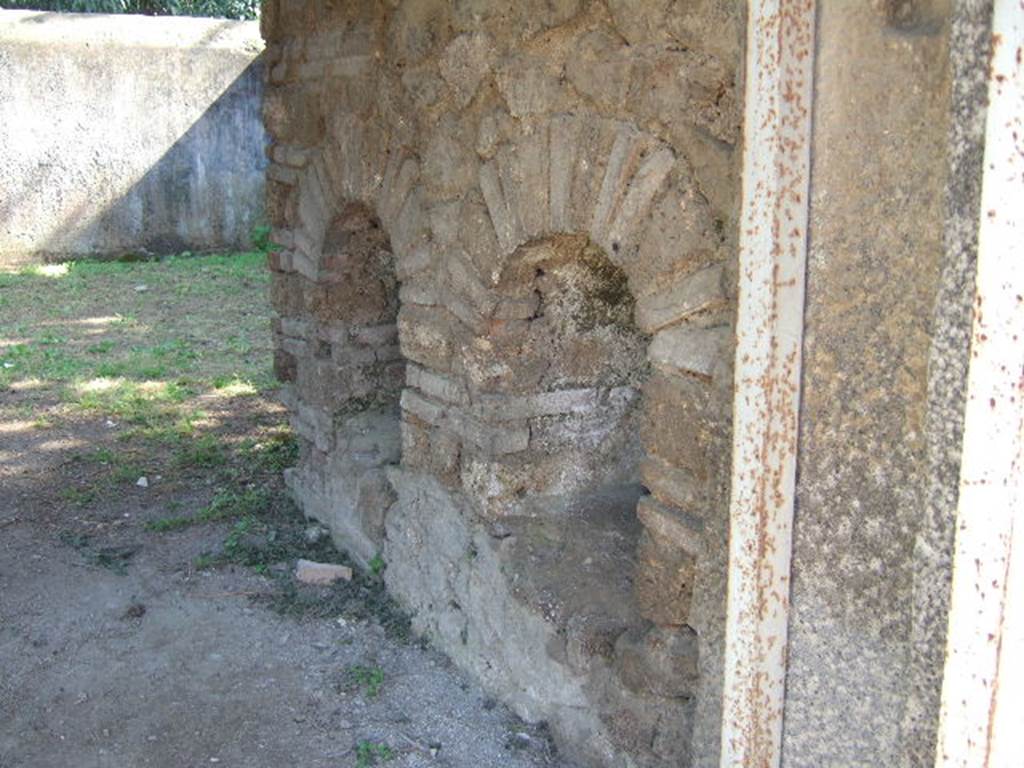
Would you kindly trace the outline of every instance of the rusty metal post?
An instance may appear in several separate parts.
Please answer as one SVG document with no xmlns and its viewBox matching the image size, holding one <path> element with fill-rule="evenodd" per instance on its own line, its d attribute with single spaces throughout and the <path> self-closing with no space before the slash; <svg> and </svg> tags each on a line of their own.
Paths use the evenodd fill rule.
<svg viewBox="0 0 1024 768">
<path fill-rule="evenodd" d="M 1017 0 L 996 0 L 994 10 L 975 299 L 956 527 L 951 603 L 936 763 L 937 768 L 1005 768 L 1024 764 L 1024 63 L 1024 4 Z"/>
<path fill-rule="evenodd" d="M 721 756 L 722 768 L 775 768 L 780 762 L 790 581 L 791 536 L 796 472 L 807 238 L 815 4 L 813 0 L 766 0 L 749 4 L 748 13 L 742 197 L 730 517 L 730 541 Z"/>
</svg>

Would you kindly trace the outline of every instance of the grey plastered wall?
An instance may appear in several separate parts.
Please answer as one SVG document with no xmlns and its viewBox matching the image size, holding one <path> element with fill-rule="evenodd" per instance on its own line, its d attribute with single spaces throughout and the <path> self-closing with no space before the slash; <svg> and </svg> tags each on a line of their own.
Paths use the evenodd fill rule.
<svg viewBox="0 0 1024 768">
<path fill-rule="evenodd" d="M 0 261 L 7 263 L 44 257 L 107 255 L 143 250 L 161 253 L 239 248 L 247 244 L 251 229 L 262 217 L 266 141 L 262 123 L 262 43 L 256 22 L 0 11 Z"/>
<path fill-rule="evenodd" d="M 925 519 L 919 490 L 928 473 L 928 367 L 943 260 L 943 230 L 949 115 L 949 11 L 948 2 L 852 3 L 842 0 L 820 0 L 818 14 L 810 231 L 801 427 L 792 578 L 789 663 L 782 758 L 785 768 L 831 766 L 899 766 L 908 756 L 902 726 L 910 699 L 915 617 L 915 552 Z"/>
</svg>

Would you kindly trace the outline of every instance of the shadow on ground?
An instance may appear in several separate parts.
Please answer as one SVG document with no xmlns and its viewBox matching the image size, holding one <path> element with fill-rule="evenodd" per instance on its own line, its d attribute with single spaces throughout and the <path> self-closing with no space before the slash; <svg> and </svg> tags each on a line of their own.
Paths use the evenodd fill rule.
<svg viewBox="0 0 1024 768">
<path fill-rule="evenodd" d="M 357 766 L 559 766 L 542 727 L 528 727 L 492 701 L 410 633 L 407 619 L 383 592 L 378 574 L 366 573 L 332 587 L 299 586 L 292 577 L 295 557 L 345 562 L 327 537 L 304 521 L 284 494 L 280 472 L 294 460 L 295 447 L 270 379 L 266 281 L 260 253 L 202 259 L 174 259 L 156 263 L 50 266 L 0 278 L 0 768 L 88 766 Z"/>
</svg>

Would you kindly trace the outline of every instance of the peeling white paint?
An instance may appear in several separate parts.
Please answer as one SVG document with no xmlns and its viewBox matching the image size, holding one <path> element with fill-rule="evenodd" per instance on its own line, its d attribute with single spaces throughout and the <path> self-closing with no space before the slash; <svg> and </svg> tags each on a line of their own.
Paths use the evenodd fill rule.
<svg viewBox="0 0 1024 768">
<path fill-rule="evenodd" d="M 743 187 L 740 232 L 740 265 L 735 376 L 733 458 L 730 512 L 730 544 L 721 756 L 722 768 L 773 768 L 780 763 L 790 579 L 791 539 L 796 465 L 806 263 L 815 5 L 813 0 L 768 0 L 748 6 Z"/>
<path fill-rule="evenodd" d="M 1019 0 L 995 0 L 974 313 L 957 516 L 951 604 L 936 764 L 939 768 L 1011 768 L 1024 760 L 1024 454 L 1024 164 L 1024 5 Z"/>
</svg>

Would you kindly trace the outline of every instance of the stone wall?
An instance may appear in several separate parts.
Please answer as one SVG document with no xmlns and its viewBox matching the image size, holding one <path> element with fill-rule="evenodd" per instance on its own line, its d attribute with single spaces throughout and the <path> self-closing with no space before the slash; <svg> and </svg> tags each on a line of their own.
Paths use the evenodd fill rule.
<svg viewBox="0 0 1024 768">
<path fill-rule="evenodd" d="M 157 253 L 247 248 L 251 229 L 262 220 L 266 139 L 260 114 L 263 86 L 258 27 L 254 22 L 0 11 L 0 262 L 151 251 Z"/>
<path fill-rule="evenodd" d="M 416 626 L 528 719 L 548 721 L 563 747 L 594 765 L 671 766 L 688 763 L 699 666 L 719 652 L 714 632 L 699 633 L 722 599 L 720 574 L 704 579 L 714 594 L 702 597 L 699 574 L 718 573 L 723 559 L 722 468 L 726 462 L 738 133 L 737 72 L 742 31 L 733 3 L 713 0 L 687 4 L 570 1 L 513 3 L 408 0 L 375 3 L 265 2 L 263 16 L 269 77 L 264 115 L 272 141 L 266 207 L 282 249 L 273 256 L 276 366 L 303 450 L 288 483 L 306 513 L 328 523 L 339 543 L 365 564 L 382 554 L 389 587 L 413 613 Z"/>
</svg>

